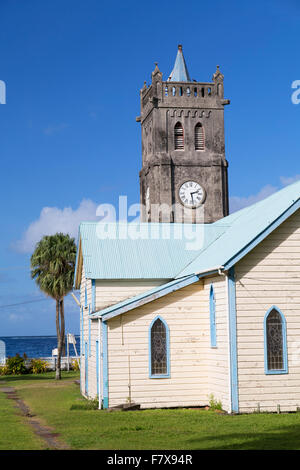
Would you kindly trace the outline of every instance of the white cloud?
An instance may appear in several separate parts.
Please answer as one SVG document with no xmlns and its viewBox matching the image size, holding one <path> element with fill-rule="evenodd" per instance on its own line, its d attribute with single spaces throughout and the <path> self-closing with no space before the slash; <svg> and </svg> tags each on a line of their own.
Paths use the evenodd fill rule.
<svg viewBox="0 0 300 470">
<path fill-rule="evenodd" d="M 300 174 L 298 174 L 297 175 L 290 177 L 286 177 L 282 176 L 281 175 L 280 180 L 283 186 L 285 186 L 291 184 L 300 180 Z"/>
<path fill-rule="evenodd" d="M 236 212 L 236 211 L 256 203 L 266 198 L 282 188 L 270 185 L 266 185 L 256 194 L 247 197 L 243 197 L 233 196 L 229 198 L 230 213 Z M 300 180 L 300 174 L 289 177 L 281 176 L 280 179 L 281 186 L 286 186 L 296 182 Z"/>
<path fill-rule="evenodd" d="M 277 191 L 280 188 L 270 185 L 266 185 L 256 194 L 255 195 L 251 195 L 247 197 L 243 197 L 233 196 L 229 198 L 230 213 L 236 212 L 236 211 L 256 203 L 257 202 L 264 199 Z"/>
<path fill-rule="evenodd" d="M 31 253 L 34 249 L 35 244 L 45 235 L 51 235 L 60 232 L 69 234 L 77 239 L 79 223 L 83 221 L 92 221 L 96 220 L 96 214 L 97 204 L 90 200 L 83 199 L 78 208 L 74 210 L 70 207 L 66 207 L 62 209 L 55 207 L 44 207 L 41 211 L 39 218 L 31 223 L 23 235 L 22 239 L 14 243 L 14 248 L 18 251 L 24 253 Z"/>
</svg>

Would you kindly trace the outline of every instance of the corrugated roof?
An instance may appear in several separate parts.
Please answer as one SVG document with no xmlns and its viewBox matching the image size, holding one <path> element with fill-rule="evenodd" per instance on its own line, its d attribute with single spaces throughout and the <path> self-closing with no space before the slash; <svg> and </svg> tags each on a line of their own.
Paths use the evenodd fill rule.
<svg viewBox="0 0 300 470">
<path fill-rule="evenodd" d="M 240 257 L 244 255 L 245 251 L 251 249 L 289 216 L 300 207 L 300 181 L 270 196 L 262 201 L 230 215 L 212 224 L 156 224 L 152 223 L 140 224 L 103 224 L 95 222 L 81 222 L 79 233 L 81 240 L 81 246 L 86 277 L 96 279 L 173 279 L 208 271 L 223 266 L 227 269 Z"/>
<path fill-rule="evenodd" d="M 267 236 L 267 229 L 273 226 L 276 228 L 276 221 L 282 223 L 285 219 L 284 215 L 289 216 L 299 207 L 300 189 L 300 181 L 288 186 L 265 199 L 218 221 L 214 225 L 227 227 L 222 234 L 196 256 L 192 262 L 179 272 L 178 276 L 184 276 L 195 272 L 204 270 L 213 265 L 221 265 L 228 269 L 231 265 L 231 261 L 241 253 L 246 247 L 253 248 L 255 244 L 255 240 L 262 241 L 264 232 Z"/>
<path fill-rule="evenodd" d="M 79 229 L 85 274 L 87 278 L 98 279 L 174 279 L 181 270 L 196 257 L 203 247 L 222 234 L 225 228 L 212 225 L 188 224 L 143 223 L 139 224 L 113 223 L 103 224 L 95 222 L 82 222 Z"/>
</svg>

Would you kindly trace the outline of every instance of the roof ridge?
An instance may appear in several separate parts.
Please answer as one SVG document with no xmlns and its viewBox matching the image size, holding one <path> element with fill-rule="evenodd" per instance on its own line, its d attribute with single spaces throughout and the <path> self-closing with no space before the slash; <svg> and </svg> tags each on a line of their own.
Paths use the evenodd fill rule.
<svg viewBox="0 0 300 470">
<path fill-rule="evenodd" d="M 215 242 L 221 237 L 225 234 L 226 230 L 223 231 L 223 232 L 219 234 L 216 238 L 212 239 L 210 243 L 206 246 L 205 245 L 199 254 L 199 251 L 193 260 L 192 260 L 182 269 L 180 271 L 175 277 L 176 278 L 186 269 L 187 269 L 190 264 L 196 261 L 196 259 L 200 257 L 204 251 L 205 251 Z M 230 225 L 229 227 L 231 227 Z M 183 276 L 185 276 L 184 274 Z"/>
</svg>

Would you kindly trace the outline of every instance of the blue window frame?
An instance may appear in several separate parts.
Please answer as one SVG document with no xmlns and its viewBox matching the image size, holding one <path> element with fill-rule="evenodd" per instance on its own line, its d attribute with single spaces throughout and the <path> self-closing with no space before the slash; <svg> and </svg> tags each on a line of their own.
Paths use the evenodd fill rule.
<svg viewBox="0 0 300 470">
<path fill-rule="evenodd" d="M 265 374 L 284 374 L 288 373 L 287 343 L 286 332 L 286 321 L 284 316 L 278 307 L 272 306 L 267 312 L 264 319 L 264 342 L 265 364 Z"/>
<path fill-rule="evenodd" d="M 211 347 L 217 347 L 216 332 L 216 320 L 215 301 L 215 297 L 213 284 L 211 284 L 210 289 L 209 299 L 210 319 L 210 333 Z"/>
<path fill-rule="evenodd" d="M 163 318 L 158 316 L 153 319 L 150 325 L 149 330 L 149 378 L 170 378 L 170 348 L 169 343 L 170 339 L 169 328 L 167 324 Z"/>
</svg>

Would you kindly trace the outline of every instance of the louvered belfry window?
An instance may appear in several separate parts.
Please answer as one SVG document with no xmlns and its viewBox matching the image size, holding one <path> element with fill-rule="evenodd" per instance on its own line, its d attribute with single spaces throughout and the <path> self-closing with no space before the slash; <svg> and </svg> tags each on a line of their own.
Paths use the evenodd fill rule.
<svg viewBox="0 0 300 470">
<path fill-rule="evenodd" d="M 269 314 L 267 318 L 267 352 L 268 370 L 280 370 L 284 368 L 283 347 L 283 333 L 282 320 L 280 315 L 274 308 Z"/>
<path fill-rule="evenodd" d="M 198 123 L 195 127 L 195 150 L 203 150 L 205 149 L 204 134 L 204 129 L 201 123 Z"/>
<path fill-rule="evenodd" d="M 184 132 L 182 124 L 179 122 L 175 125 L 174 132 L 175 150 L 183 150 L 184 148 Z"/>
<path fill-rule="evenodd" d="M 158 375 L 167 374 L 167 337 L 166 328 L 163 322 L 158 318 L 153 324 L 151 330 L 151 375 Z"/>
</svg>

